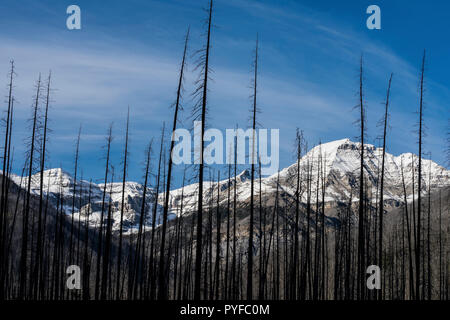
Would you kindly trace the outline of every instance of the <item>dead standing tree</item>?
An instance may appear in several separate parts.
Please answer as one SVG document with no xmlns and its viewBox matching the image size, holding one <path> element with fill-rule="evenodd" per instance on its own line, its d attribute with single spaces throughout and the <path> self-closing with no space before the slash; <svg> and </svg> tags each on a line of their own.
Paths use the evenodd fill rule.
<svg viewBox="0 0 450 320">
<path fill-rule="evenodd" d="M 185 38 L 183 55 L 180 70 L 178 82 L 176 102 L 175 101 L 172 135 L 170 146 L 167 180 L 166 191 L 164 198 L 161 245 L 160 248 L 160 259 L 158 283 L 159 286 L 158 299 L 166 299 L 167 295 L 166 282 L 164 273 L 165 271 L 164 265 L 165 261 L 164 257 L 165 253 L 165 238 L 166 234 L 168 210 L 169 204 L 172 169 L 173 161 L 172 154 L 174 147 L 175 139 L 175 135 L 178 119 L 178 113 L 182 110 L 181 103 L 185 68 L 186 64 L 186 56 L 189 37 L 189 27 L 185 37 Z"/>
<path fill-rule="evenodd" d="M 384 182 L 385 158 L 386 139 L 388 120 L 389 113 L 388 112 L 389 104 L 390 92 L 392 77 L 392 72 L 389 80 L 386 98 L 385 105 L 385 111 L 383 121 L 384 124 L 383 135 L 382 162 L 381 175 L 380 193 L 379 212 L 379 234 L 378 257 L 378 265 L 382 271 L 382 274 L 384 274 L 382 259 L 383 245 L 383 226 L 384 204 L 383 206 Z M 381 288 L 378 293 L 379 301 L 383 297 Z"/>
<path fill-rule="evenodd" d="M 143 256 L 145 252 L 145 237 L 143 240 L 143 235 L 145 236 L 144 224 L 146 223 L 147 204 L 146 202 L 148 183 L 148 179 L 150 171 L 150 164 L 153 139 L 152 139 L 149 144 L 146 150 L 146 158 L 144 178 L 143 192 L 140 215 L 139 224 L 139 228 L 136 243 L 135 251 L 134 268 L 132 272 L 132 297 L 137 298 L 138 287 L 137 282 L 138 278 L 142 283 L 144 280 L 142 274 L 143 268 L 140 268 L 142 261 L 143 263 L 144 258 Z M 142 285 L 141 287 L 141 296 L 142 294 Z"/>
<path fill-rule="evenodd" d="M 20 279 L 19 296 L 22 300 L 25 298 L 27 286 L 27 268 L 28 246 L 28 232 L 30 208 L 31 196 L 31 188 L 33 169 L 33 164 L 35 151 L 35 147 L 38 123 L 38 111 L 41 86 L 41 76 L 39 73 L 39 76 L 36 87 L 36 93 L 34 101 L 32 123 L 32 130 L 31 137 L 29 154 L 28 171 L 28 177 L 25 208 L 23 217 L 22 238 L 21 252 L 20 263 Z"/>
<path fill-rule="evenodd" d="M 200 78 L 197 82 L 198 86 L 193 95 L 201 97 L 201 98 L 194 108 L 194 113 L 200 112 L 201 122 L 200 142 L 199 165 L 199 172 L 198 179 L 199 183 L 198 198 L 197 221 L 197 235 L 195 262 L 194 298 L 196 300 L 200 300 L 201 271 L 202 255 L 202 231 L 203 209 L 203 187 L 204 165 L 203 160 L 205 124 L 207 108 L 207 99 L 209 72 L 209 58 L 211 45 L 210 41 L 211 37 L 212 17 L 213 7 L 213 1 L 210 0 L 207 27 L 206 45 L 201 51 L 200 61 L 198 66 L 202 70 Z"/>
<path fill-rule="evenodd" d="M 117 300 L 121 299 L 122 293 L 120 286 L 120 281 L 122 258 L 122 253 L 123 231 L 123 218 L 125 206 L 125 191 L 127 171 L 128 150 L 129 134 L 129 107 L 128 107 L 126 127 L 125 145 L 123 166 L 122 183 L 121 205 L 120 216 L 119 239 L 119 244 L 117 258 L 117 265 L 116 298 Z"/>
<path fill-rule="evenodd" d="M 50 100 L 51 71 L 49 73 L 47 83 L 47 90 L 45 107 L 44 122 L 42 144 L 41 158 L 40 169 L 40 185 L 39 200 L 38 223 L 38 236 L 37 240 L 36 251 L 37 263 L 33 266 L 34 270 L 33 278 L 35 279 L 33 291 L 33 299 L 38 299 L 38 280 L 40 277 L 40 273 L 42 270 L 43 251 L 42 253 L 43 241 L 42 230 L 44 226 L 42 221 L 43 207 L 43 190 L 44 186 L 43 185 L 45 164 L 46 148 L 48 129 L 48 112 Z"/>
<path fill-rule="evenodd" d="M 414 283 L 413 278 L 414 280 L 413 270 L 412 251 L 411 244 L 412 246 L 411 239 L 411 231 L 408 210 L 407 194 L 405 180 L 404 176 L 404 172 L 403 157 L 401 159 L 401 168 L 402 182 L 404 198 L 405 213 L 407 230 L 408 251 L 409 265 L 409 283 L 410 299 L 411 299 L 415 296 L 414 293 Z"/>
<path fill-rule="evenodd" d="M 158 165 L 158 170 L 156 180 L 156 187 L 154 195 L 154 200 L 152 214 L 151 234 L 150 249 L 150 253 L 147 282 L 148 280 L 149 284 L 147 287 L 147 291 L 150 290 L 150 299 L 154 300 L 155 296 L 155 275 L 156 277 L 155 266 L 156 266 L 155 261 L 154 249 L 155 243 L 155 237 L 156 219 L 158 204 L 158 196 L 160 188 L 161 176 L 161 164 L 163 157 L 164 136 L 165 132 L 165 122 L 163 124 L 160 141 L 160 145 Z M 145 296 L 147 297 L 149 296 L 148 291 Z"/>
<path fill-rule="evenodd" d="M 9 74 L 9 78 L 8 92 L 9 90 L 8 98 L 8 102 L 5 137 L 2 174 L 2 184 L 0 206 L 0 279 L 0 283 L 1 287 L 0 292 L 0 300 L 3 300 L 5 292 L 4 287 L 8 265 L 4 263 L 5 260 L 6 238 L 7 210 L 7 187 L 6 189 L 7 181 L 6 168 L 9 163 L 8 149 L 10 151 L 10 142 L 11 130 L 10 125 L 12 117 L 13 99 L 12 88 L 13 90 L 14 65 L 14 61 L 10 61 L 11 67 Z"/>
<path fill-rule="evenodd" d="M 104 223 L 105 203 L 107 191 L 107 184 L 109 172 L 110 162 L 110 158 L 111 144 L 113 139 L 112 132 L 112 125 L 111 123 L 108 129 L 108 134 L 106 140 L 106 154 L 105 175 L 102 196 L 101 214 L 100 219 L 98 231 L 97 250 L 96 280 L 95 281 L 95 299 L 97 300 L 100 296 L 100 290 L 101 268 L 101 263 L 103 252 L 103 231 Z"/>
<path fill-rule="evenodd" d="M 365 216 L 364 207 L 364 145 L 365 123 L 365 110 L 364 105 L 363 82 L 363 58 L 362 55 L 360 60 L 359 81 L 359 103 L 360 117 L 359 121 L 360 129 L 360 165 L 359 188 L 359 200 L 358 223 L 358 262 L 357 285 L 357 300 L 364 299 L 365 285 L 363 274 L 365 274 L 365 246 L 364 242 L 365 238 L 364 225 Z"/>
<path fill-rule="evenodd" d="M 254 216 L 254 189 L 255 167 L 256 152 L 255 148 L 256 142 L 256 124 L 257 102 L 257 86 L 258 64 L 258 36 L 256 40 L 254 63 L 253 61 L 254 75 L 252 87 L 253 91 L 252 98 L 252 143 L 252 149 L 250 154 L 251 168 L 251 184 L 250 207 L 249 237 L 248 244 L 248 255 L 247 278 L 247 300 L 252 300 L 253 296 L 253 250 Z"/>
<path fill-rule="evenodd" d="M 422 148 L 423 140 L 422 142 L 423 132 L 423 104 L 424 82 L 425 56 L 425 50 L 424 50 L 422 62 L 421 72 L 420 79 L 420 87 L 419 110 L 419 125 L 418 140 L 419 145 L 418 178 L 418 201 L 417 208 L 418 212 L 417 217 L 417 229 L 416 234 L 417 238 L 416 247 L 416 262 L 416 299 L 419 300 L 420 298 L 420 264 L 421 224 L 421 204 L 422 196 L 421 198 L 422 186 Z"/>
<path fill-rule="evenodd" d="M 75 201 L 76 197 L 77 175 L 78 171 L 79 149 L 81 130 L 81 126 L 80 126 L 76 143 L 75 157 L 74 162 L 74 176 L 73 183 L 72 198 L 71 219 L 70 235 L 69 250 L 69 263 L 73 262 L 73 251 L 74 245 L 73 247 L 74 239 L 73 241 L 74 223 Z"/>
<path fill-rule="evenodd" d="M 300 164 L 302 155 L 303 139 L 303 132 L 297 128 L 296 133 L 296 173 L 296 181 L 295 204 L 295 214 L 294 237 L 294 249 L 292 268 L 291 273 L 292 277 L 291 282 L 291 288 L 290 296 L 292 300 L 296 300 L 297 288 L 297 268 L 299 245 L 298 241 L 299 239 L 299 221 L 300 213 L 301 191 L 301 168 Z"/>
</svg>

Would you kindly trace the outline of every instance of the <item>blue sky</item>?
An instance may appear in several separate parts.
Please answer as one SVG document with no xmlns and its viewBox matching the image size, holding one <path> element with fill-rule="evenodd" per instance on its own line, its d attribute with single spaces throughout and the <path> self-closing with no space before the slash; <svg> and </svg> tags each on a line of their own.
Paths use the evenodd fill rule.
<svg viewBox="0 0 450 320">
<path fill-rule="evenodd" d="M 319 142 L 346 138 L 356 139 L 358 129 L 353 123 L 358 115 L 351 109 L 357 104 L 358 64 L 362 52 L 365 60 L 365 87 L 368 122 L 368 141 L 375 144 L 381 130 L 376 124 L 381 117 L 389 73 L 394 72 L 391 101 L 391 128 L 389 132 L 388 153 L 417 152 L 416 137 L 413 127 L 417 121 L 418 93 L 418 78 L 423 48 L 427 49 L 425 111 L 427 134 L 425 148 L 440 165 L 445 162 L 445 142 L 449 116 L 450 86 L 450 44 L 447 33 L 450 4 L 444 1 L 425 2 L 395 1 L 298 1 L 216 0 L 215 5 L 211 65 L 214 71 L 210 88 L 208 126 L 221 129 L 248 126 L 252 54 L 257 32 L 260 40 L 259 122 L 263 128 L 280 128 L 280 167 L 285 167 L 293 162 L 293 143 L 296 126 L 303 130 L 310 146 Z M 24 147 L 22 143 L 28 133 L 26 118 L 30 117 L 34 83 L 40 71 L 44 76 L 52 69 L 54 93 L 50 113 L 51 123 L 49 167 L 62 167 L 70 173 L 73 169 L 73 155 L 78 126 L 82 125 L 80 164 L 84 177 L 100 181 L 103 175 L 102 147 L 109 122 L 114 122 L 113 162 L 116 168 L 120 168 L 127 106 L 131 107 L 130 155 L 129 180 L 141 180 L 144 147 L 152 137 L 158 138 L 162 122 L 171 123 L 172 111 L 168 108 L 174 100 L 184 35 L 189 24 L 191 28 L 190 56 L 185 86 L 183 127 L 191 127 L 188 116 L 193 104 L 190 96 L 196 76 L 191 56 L 202 44 L 203 23 L 207 1 L 166 0 L 156 1 L 133 0 L 129 1 L 4 1 L 0 2 L 0 73 L 4 74 L 2 92 L 5 97 L 9 59 L 15 59 L 17 75 L 14 91 L 16 99 L 15 156 L 16 172 L 23 163 Z M 76 3 L 81 9 L 82 29 L 70 31 L 66 28 L 66 7 Z M 381 8 L 381 30 L 367 30 L 365 9 L 373 3 Z M 180 178 L 175 178 L 175 186 L 180 185 Z"/>
</svg>

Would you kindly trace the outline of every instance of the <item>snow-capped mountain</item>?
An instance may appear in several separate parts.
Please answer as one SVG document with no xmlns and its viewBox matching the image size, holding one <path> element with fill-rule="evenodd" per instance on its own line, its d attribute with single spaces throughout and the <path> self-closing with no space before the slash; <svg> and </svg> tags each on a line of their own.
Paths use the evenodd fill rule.
<svg viewBox="0 0 450 320">
<path fill-rule="evenodd" d="M 74 178 L 68 173 L 59 168 L 44 171 L 43 178 L 43 184 L 44 196 L 49 198 L 50 202 L 56 207 L 61 205 L 68 216 L 74 213 L 74 220 L 77 221 L 80 219 L 84 222 L 88 216 L 90 226 L 98 226 L 101 220 L 102 204 L 104 195 L 104 224 L 106 221 L 109 203 L 111 203 L 111 209 L 113 222 L 112 226 L 113 230 L 118 230 L 120 225 L 120 221 L 122 198 L 122 183 L 117 182 L 105 184 L 97 184 L 84 180 L 77 180 L 74 187 Z M 124 190 L 124 202 L 123 229 L 125 233 L 138 230 L 142 203 L 143 192 L 144 186 L 135 182 L 126 182 Z M 146 195 L 146 211 L 145 223 L 146 227 L 150 227 L 152 223 L 151 219 L 153 211 L 155 195 L 153 189 L 148 188 Z M 39 195 L 40 185 L 40 173 L 32 175 L 31 192 L 35 195 Z M 27 179 L 16 176 L 12 176 L 13 181 L 23 188 L 27 188 Z M 157 215 L 156 224 L 160 224 L 161 206 L 158 205 L 156 211 Z"/>
<path fill-rule="evenodd" d="M 308 180 L 312 181 L 310 195 L 314 200 L 317 195 L 315 186 L 319 185 L 319 194 L 322 198 L 320 186 L 325 183 L 325 202 L 330 204 L 336 201 L 348 202 L 351 196 L 353 202 L 358 200 L 360 160 L 360 143 L 353 142 L 348 139 L 343 139 L 315 146 L 299 160 L 301 183 L 301 200 L 306 203 L 308 195 Z M 73 177 L 61 169 L 51 169 L 44 172 L 43 190 L 45 194 L 55 206 L 62 205 L 67 215 L 74 213 L 75 220 L 89 218 L 90 225 L 99 225 L 103 196 L 105 197 L 105 215 L 107 211 L 107 205 L 111 202 L 113 218 L 113 229 L 119 229 L 122 195 L 122 183 L 118 182 L 106 185 L 91 183 L 87 181 L 77 181 L 75 188 L 75 201 L 73 201 L 74 183 Z M 404 200 L 402 177 L 402 167 L 408 201 L 412 201 L 413 173 L 416 180 L 414 184 L 415 191 L 417 195 L 418 156 L 411 153 L 407 153 L 395 156 L 386 152 L 385 161 L 384 200 L 387 208 L 399 206 Z M 217 196 L 219 187 L 219 203 L 226 206 L 228 193 L 233 197 L 235 180 L 237 199 L 240 206 L 246 205 L 250 198 L 250 172 L 245 170 L 229 181 L 228 177 L 220 182 L 204 182 L 204 206 L 217 204 Z M 255 196 L 259 196 L 261 187 L 261 195 L 267 200 L 274 196 L 279 181 L 278 190 L 288 196 L 296 194 L 297 162 L 296 162 L 277 174 L 255 181 Z M 126 182 L 124 190 L 124 232 L 132 232 L 137 230 L 139 224 L 144 186 L 135 182 Z M 381 167 L 382 149 L 369 144 L 365 144 L 364 170 L 367 196 L 374 201 L 379 197 L 377 189 Z M 188 214 L 196 210 L 198 197 L 198 184 L 194 183 L 171 191 L 170 198 L 169 219 L 181 214 Z M 422 192 L 427 192 L 429 184 L 433 190 L 450 186 L 450 171 L 430 160 L 422 159 Z M 146 199 L 146 228 L 151 227 L 151 220 L 155 199 L 154 189 L 148 188 Z M 164 194 L 160 192 L 156 212 L 156 225 L 160 224 Z M 31 191 L 35 194 L 39 194 L 40 186 L 40 174 L 35 174 L 32 179 Z M 24 188 L 27 180 L 13 175 L 13 180 Z M 92 205 L 88 206 L 90 196 Z M 183 206 L 180 205 L 183 194 Z"/>
<path fill-rule="evenodd" d="M 308 177 L 311 181 L 311 197 L 315 200 L 318 182 L 320 198 L 322 197 L 320 188 L 323 180 L 326 186 L 325 197 L 325 202 L 343 201 L 348 202 L 351 194 L 353 202 L 359 200 L 360 143 L 344 139 L 315 146 L 299 160 L 301 186 L 300 190 L 302 201 L 306 203 L 308 195 L 307 191 Z M 402 180 L 402 164 L 408 202 L 412 200 L 412 186 L 413 168 L 415 173 L 415 191 L 417 195 L 418 157 L 411 153 L 407 153 L 395 156 L 386 152 L 385 158 L 384 201 L 387 207 L 394 207 L 405 201 Z M 254 194 L 258 197 L 260 186 L 262 196 L 266 199 L 272 197 L 277 188 L 277 179 L 279 179 L 279 191 L 294 197 L 296 190 L 297 162 L 282 170 L 277 174 L 256 181 Z M 382 148 L 377 148 L 369 144 L 365 144 L 364 167 L 364 173 L 366 180 L 366 192 L 368 197 L 374 201 L 378 198 L 377 187 L 380 176 L 381 168 Z M 428 159 L 422 159 L 422 192 L 426 192 L 430 183 L 432 189 L 450 186 L 450 171 Z M 175 211 L 181 208 L 181 193 L 184 193 L 183 212 L 195 211 L 198 196 L 197 191 L 199 185 L 193 184 L 170 192 L 173 200 L 171 209 Z M 250 172 L 246 170 L 237 176 L 237 200 L 241 204 L 250 200 Z M 204 186 L 204 204 L 208 204 L 211 200 L 211 195 L 217 202 L 217 182 L 206 182 Z M 224 206 L 227 202 L 227 190 L 229 183 L 227 178 L 219 182 L 220 194 L 219 202 Z M 233 197 L 234 189 L 234 176 L 231 180 L 231 197 Z"/>
<path fill-rule="evenodd" d="M 357 202 L 359 194 L 354 192 L 359 185 L 360 163 L 360 152 L 361 144 L 344 139 L 323 144 L 315 147 L 306 154 L 300 161 L 301 172 L 304 176 L 311 166 L 311 177 L 317 181 L 318 171 L 322 171 L 326 177 L 326 188 L 325 201 L 342 201 L 348 199 L 352 190 L 352 199 Z M 417 182 L 419 157 L 411 153 L 407 153 L 395 156 L 386 152 L 385 157 L 384 198 L 388 202 L 402 202 L 404 198 L 402 179 L 402 166 L 408 199 L 412 198 L 412 188 L 413 168 L 415 179 L 415 192 L 417 192 Z M 377 148 L 369 144 L 364 144 L 364 174 L 366 181 L 367 197 L 372 198 L 376 197 L 382 164 L 382 148 Z M 450 171 L 428 159 L 422 159 L 422 192 L 426 192 L 430 183 L 432 189 L 450 186 Z M 290 178 L 297 169 L 297 164 L 294 164 L 280 172 L 280 180 L 284 182 L 284 187 L 293 191 L 292 184 L 288 182 Z M 312 189 L 314 193 L 317 183 L 313 183 Z M 322 159 L 324 165 L 317 164 L 318 160 Z M 276 176 L 272 176 L 268 180 L 276 180 Z"/>
</svg>

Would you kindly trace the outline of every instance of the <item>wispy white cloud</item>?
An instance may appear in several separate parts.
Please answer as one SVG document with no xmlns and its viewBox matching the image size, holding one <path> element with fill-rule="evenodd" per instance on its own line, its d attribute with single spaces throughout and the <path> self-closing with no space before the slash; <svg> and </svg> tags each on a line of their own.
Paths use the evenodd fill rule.
<svg viewBox="0 0 450 320">
<path fill-rule="evenodd" d="M 319 14 L 307 8 L 302 14 L 254 1 L 241 2 L 232 0 L 225 5 L 237 6 L 253 15 L 258 15 L 262 24 L 278 23 L 291 32 L 280 33 L 280 42 L 262 39 L 259 103 L 261 110 L 260 121 L 265 127 L 281 129 L 282 164 L 287 165 L 290 161 L 291 141 L 296 127 L 302 128 L 313 143 L 323 140 L 355 136 L 350 110 L 356 102 L 353 95 L 356 90 L 357 67 L 360 54 L 364 51 L 366 74 L 368 82 L 366 98 L 369 102 L 369 112 L 373 120 L 379 116 L 378 105 L 384 98 L 385 82 L 390 71 L 395 73 L 393 100 L 393 123 L 397 128 L 393 135 L 392 144 L 399 151 L 407 151 L 403 141 L 414 142 L 414 137 L 403 129 L 415 121 L 411 112 L 416 104 L 417 66 L 411 64 L 384 45 L 327 20 L 319 19 Z M 7 70 L 10 57 L 16 60 L 18 77 L 16 81 L 15 94 L 19 101 L 17 117 L 24 120 L 29 114 L 34 83 L 40 71 L 45 75 L 51 68 L 55 90 L 52 112 L 54 157 L 75 138 L 79 122 L 83 123 L 84 150 L 97 153 L 109 121 L 114 121 L 119 143 L 127 105 L 131 105 L 132 113 L 134 154 L 139 154 L 151 136 L 157 136 L 162 122 L 170 120 L 169 104 L 173 103 L 179 62 L 176 54 L 134 43 L 132 39 L 119 41 L 106 37 L 94 45 L 91 38 L 84 46 L 61 39 L 47 43 L 16 40 L 2 36 L 0 40 L 0 70 Z M 211 124 L 220 128 L 233 127 L 238 122 L 242 127 L 247 125 L 249 101 L 250 67 L 242 68 L 242 61 L 251 61 L 251 49 L 255 39 L 229 36 L 219 30 L 216 32 L 212 59 L 215 72 L 210 87 Z M 192 85 L 195 75 L 190 64 L 186 81 L 185 116 L 190 112 Z M 221 60 L 216 57 L 248 47 L 246 58 L 234 56 L 229 60 Z M 440 138 L 433 127 L 428 138 L 436 150 Z M 303 49 L 292 53 L 279 46 L 281 41 L 286 46 L 292 44 Z M 429 86 L 448 96 L 448 89 L 430 81 Z M 376 127 L 372 124 L 371 137 L 376 137 Z M 17 132 L 26 133 L 23 125 Z"/>
</svg>

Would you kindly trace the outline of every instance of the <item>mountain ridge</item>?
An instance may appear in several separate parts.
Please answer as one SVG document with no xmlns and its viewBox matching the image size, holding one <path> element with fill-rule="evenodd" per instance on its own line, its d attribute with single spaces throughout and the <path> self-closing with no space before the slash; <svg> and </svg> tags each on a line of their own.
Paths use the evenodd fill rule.
<svg viewBox="0 0 450 320">
<path fill-rule="evenodd" d="M 352 201 L 358 201 L 357 193 L 352 190 L 358 187 L 359 169 L 359 155 L 361 144 L 346 138 L 318 145 L 309 150 L 300 160 L 301 190 L 301 201 L 306 203 L 308 195 L 305 176 L 308 171 L 311 179 L 326 183 L 325 203 L 347 202 L 352 194 Z M 59 195 L 63 195 L 65 212 L 69 215 L 75 213 L 74 219 L 85 219 L 88 211 L 91 225 L 99 224 L 101 212 L 101 202 L 103 197 L 104 183 L 98 184 L 84 180 L 77 180 L 75 188 L 75 202 L 73 203 L 74 178 L 60 167 L 44 171 L 44 194 L 49 193 L 49 200 L 56 201 Z M 403 166 L 408 202 L 412 200 L 412 170 L 417 175 L 418 156 L 408 152 L 397 156 L 385 152 L 385 179 L 384 198 L 387 209 L 398 207 L 404 200 L 401 172 Z M 279 175 L 279 190 L 292 197 L 295 193 L 297 162 L 270 176 L 256 179 L 254 195 L 258 196 L 260 182 L 262 187 L 261 193 L 267 200 L 276 192 L 276 184 Z M 125 189 L 124 231 L 129 232 L 137 231 L 139 222 L 144 185 L 137 182 L 126 181 Z M 382 149 L 369 144 L 364 144 L 365 152 L 364 168 L 368 197 L 373 202 L 379 198 L 377 187 L 381 163 Z M 198 197 L 197 190 L 198 184 L 194 183 L 181 188 L 170 190 L 169 219 L 172 219 L 181 212 L 181 195 L 183 192 L 183 215 L 196 211 Z M 429 159 L 422 159 L 423 175 L 422 192 L 426 191 L 430 182 L 432 189 L 450 186 L 450 171 Z M 119 229 L 122 182 L 107 183 L 105 200 L 107 204 L 111 198 L 113 217 L 113 229 Z M 220 188 L 220 206 L 227 202 L 227 188 L 234 186 L 235 180 L 232 176 L 230 185 L 227 178 L 218 182 L 204 181 L 204 203 L 208 203 L 213 198 L 217 198 L 217 187 Z M 250 171 L 246 169 L 236 176 L 237 201 L 244 206 L 250 197 Z M 146 212 L 145 227 L 151 227 L 151 218 L 155 201 L 155 190 L 148 187 L 146 201 Z M 40 174 L 38 173 L 32 176 L 32 193 L 39 194 Z M 159 192 L 156 223 L 160 224 L 164 194 Z M 12 174 L 12 180 L 19 185 L 22 179 L 22 187 L 26 186 L 27 180 Z M 87 205 L 90 187 L 92 205 Z M 314 196 L 316 191 L 314 182 L 311 192 Z"/>
</svg>

